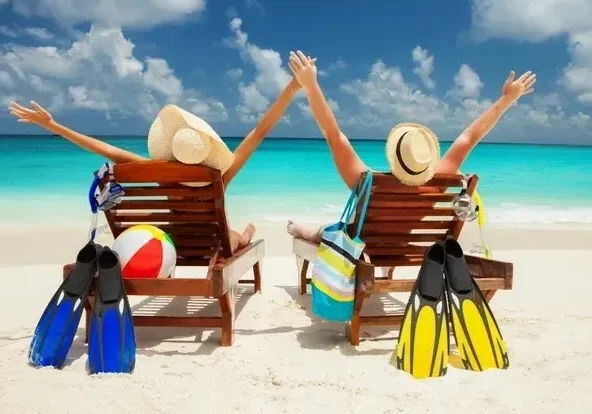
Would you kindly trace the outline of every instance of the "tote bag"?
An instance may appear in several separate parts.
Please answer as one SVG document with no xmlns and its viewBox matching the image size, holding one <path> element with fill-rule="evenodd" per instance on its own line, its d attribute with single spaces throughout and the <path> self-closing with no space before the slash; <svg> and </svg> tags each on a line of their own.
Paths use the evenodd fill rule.
<svg viewBox="0 0 592 414">
<path fill-rule="evenodd" d="M 372 181 L 372 174 L 369 170 L 359 193 L 355 189 L 351 194 L 347 202 L 339 222 L 325 228 L 321 235 L 321 240 L 313 266 L 311 282 L 312 294 L 312 312 L 318 317 L 330 321 L 348 321 L 352 318 L 355 289 L 355 271 L 356 265 L 366 245 L 359 237 L 366 213 L 371 191 Z M 359 202 L 363 196 L 363 203 L 355 235 L 353 239 L 347 234 L 347 225 L 349 224 Z"/>
</svg>

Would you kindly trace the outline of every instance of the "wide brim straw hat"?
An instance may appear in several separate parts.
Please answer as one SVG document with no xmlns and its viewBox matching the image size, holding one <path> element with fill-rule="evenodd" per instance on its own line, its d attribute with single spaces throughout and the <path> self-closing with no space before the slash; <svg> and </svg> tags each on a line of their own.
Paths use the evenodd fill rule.
<svg viewBox="0 0 592 414">
<path fill-rule="evenodd" d="M 392 128 L 388 136 L 386 146 L 386 155 L 392 173 L 404 184 L 412 186 L 419 186 L 424 184 L 434 176 L 440 157 L 440 150 L 437 136 L 427 127 L 419 124 L 411 123 L 401 123 Z"/>
<path fill-rule="evenodd" d="M 224 142 L 208 123 L 199 117 L 175 105 L 170 104 L 163 107 L 151 125 L 148 135 L 148 150 L 152 159 L 171 160 L 176 160 L 186 164 L 198 164 L 220 170 L 223 175 L 230 167 L 234 161 L 234 155 Z M 194 185 L 206 185 L 209 183 L 194 183 Z"/>
</svg>

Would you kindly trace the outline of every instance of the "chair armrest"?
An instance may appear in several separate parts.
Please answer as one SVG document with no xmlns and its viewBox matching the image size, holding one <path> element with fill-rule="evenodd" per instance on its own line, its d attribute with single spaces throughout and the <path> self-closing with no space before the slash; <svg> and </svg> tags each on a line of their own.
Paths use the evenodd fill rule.
<svg viewBox="0 0 592 414">
<path fill-rule="evenodd" d="M 70 263 L 63 266 L 63 279 L 65 280 L 71 272 L 73 269 L 75 265 L 75 263 Z"/>
<path fill-rule="evenodd" d="M 314 262 L 315 258 L 316 258 L 319 245 L 299 238 L 293 238 L 293 253 L 301 258 L 310 262 Z"/>
<path fill-rule="evenodd" d="M 513 263 L 498 261 L 470 255 L 465 255 L 466 262 L 470 273 L 474 278 L 491 278 L 504 279 L 505 283 L 504 289 L 512 290 L 513 282 Z"/>
<path fill-rule="evenodd" d="M 208 277 L 212 276 L 215 295 L 223 295 L 228 289 L 237 284 L 247 271 L 263 258 L 265 252 L 264 239 L 259 239 L 240 250 L 236 252 L 230 257 L 222 260 L 218 262 L 210 269 Z"/>
</svg>

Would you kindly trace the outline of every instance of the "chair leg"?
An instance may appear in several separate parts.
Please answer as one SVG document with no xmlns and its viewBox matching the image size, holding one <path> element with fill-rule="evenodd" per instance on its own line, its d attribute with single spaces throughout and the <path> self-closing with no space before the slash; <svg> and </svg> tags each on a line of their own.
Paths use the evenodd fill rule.
<svg viewBox="0 0 592 414">
<path fill-rule="evenodd" d="M 360 293 L 356 292 L 353 311 L 352 318 L 350 322 L 346 327 L 346 333 L 351 345 L 356 346 L 360 344 L 361 321 L 360 314 L 365 297 Z"/>
<path fill-rule="evenodd" d="M 388 278 L 393 279 L 394 279 L 394 275 L 395 267 L 390 267 L 387 272 Z"/>
<path fill-rule="evenodd" d="M 487 290 L 482 292 L 485 300 L 488 304 L 489 303 L 497 291 L 498 290 Z"/>
<path fill-rule="evenodd" d="M 299 276 L 299 283 L 298 283 L 300 295 L 305 295 L 307 291 L 307 274 L 309 262 L 298 256 L 296 256 L 297 265 L 297 269 Z"/>
<path fill-rule="evenodd" d="M 94 301 L 94 297 L 88 297 L 87 302 L 84 306 L 85 310 L 85 344 L 88 344 L 90 329 L 90 325 L 92 314 L 92 308 L 90 304 Z"/>
<path fill-rule="evenodd" d="M 261 267 L 260 262 L 258 262 L 253 266 L 254 278 L 254 291 L 255 293 L 259 292 L 261 293 L 262 292 L 261 287 Z"/>
<path fill-rule="evenodd" d="M 221 310 L 221 346 L 232 346 L 234 339 L 234 307 L 235 307 L 233 289 L 227 291 L 223 296 L 219 298 L 219 302 Z"/>
</svg>

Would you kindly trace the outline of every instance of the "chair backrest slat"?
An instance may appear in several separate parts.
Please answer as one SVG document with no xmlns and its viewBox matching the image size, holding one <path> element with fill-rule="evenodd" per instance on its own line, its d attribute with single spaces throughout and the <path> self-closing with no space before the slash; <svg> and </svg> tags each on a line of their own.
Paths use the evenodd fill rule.
<svg viewBox="0 0 592 414">
<path fill-rule="evenodd" d="M 106 217 L 114 237 L 118 237 L 124 230 L 137 224 L 151 224 L 168 233 L 176 245 L 178 265 L 201 266 L 208 265 L 216 251 L 222 257 L 231 257 L 229 233 L 224 204 L 224 190 L 220 171 L 201 166 L 162 161 L 147 161 L 140 162 L 118 164 L 114 166 L 114 179 L 125 189 L 122 202 L 106 212 Z M 186 185 L 186 183 L 212 183 L 201 187 Z M 105 178 L 101 186 L 109 179 Z"/>
<path fill-rule="evenodd" d="M 368 207 L 360 235 L 366 244 L 365 253 L 369 256 L 372 263 L 379 266 L 405 266 L 421 264 L 426 248 L 438 240 L 444 240 L 449 233 L 457 239 L 464 223 L 457 217 L 452 207 L 452 201 L 462 191 L 464 181 L 467 187 L 467 194 L 472 195 L 479 179 L 475 174 L 468 177 L 454 174 L 437 175 L 422 186 L 415 187 L 404 185 L 392 174 L 382 173 L 373 173 L 373 184 Z M 358 204 L 355 221 L 349 228 L 350 236 L 356 227 L 361 210 L 361 203 Z M 364 181 L 366 173 L 361 176 L 360 184 Z"/>
</svg>

